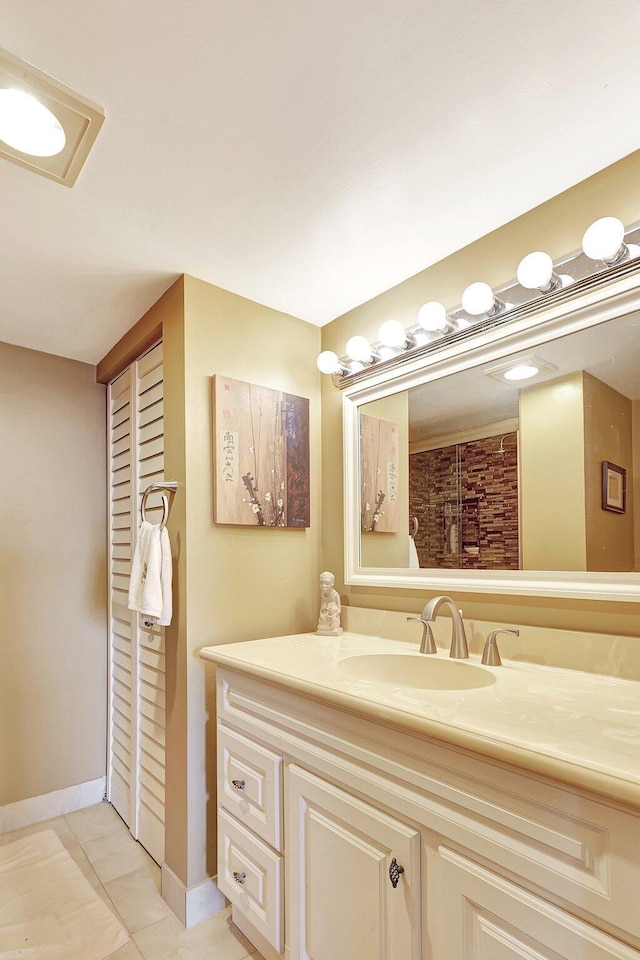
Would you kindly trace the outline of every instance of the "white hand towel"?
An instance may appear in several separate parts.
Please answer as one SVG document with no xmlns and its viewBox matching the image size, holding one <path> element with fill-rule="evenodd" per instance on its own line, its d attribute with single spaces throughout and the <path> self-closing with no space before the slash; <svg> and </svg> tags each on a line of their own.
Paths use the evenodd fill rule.
<svg viewBox="0 0 640 960">
<path fill-rule="evenodd" d="M 160 534 L 160 526 L 153 524 L 149 536 L 146 569 L 146 574 L 142 590 L 142 608 L 140 612 L 149 620 L 158 621 L 162 612 L 162 585 L 161 581 L 162 565 Z"/>
<path fill-rule="evenodd" d="M 128 608 L 142 613 L 143 595 L 144 585 L 146 581 L 150 534 L 153 525 L 147 521 L 143 521 L 140 528 L 136 547 L 132 563 L 128 600 Z"/>
<path fill-rule="evenodd" d="M 409 536 L 409 569 L 419 569 L 420 565 L 416 547 L 413 537 Z"/>
<path fill-rule="evenodd" d="M 162 610 L 159 622 L 160 625 L 170 625 L 172 617 L 172 560 L 169 536 L 165 526 L 161 532 L 160 540 L 161 550 L 161 577 L 162 599 Z"/>
<path fill-rule="evenodd" d="M 150 621 L 157 622 L 161 625 L 169 625 L 172 617 L 172 564 L 169 537 L 166 529 L 143 520 L 141 525 L 132 567 L 128 603 L 129 608 L 137 611 Z"/>
</svg>

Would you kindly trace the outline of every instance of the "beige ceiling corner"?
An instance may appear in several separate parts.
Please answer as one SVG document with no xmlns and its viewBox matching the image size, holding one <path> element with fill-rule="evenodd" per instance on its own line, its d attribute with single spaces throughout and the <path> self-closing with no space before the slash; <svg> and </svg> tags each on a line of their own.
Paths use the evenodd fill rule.
<svg viewBox="0 0 640 960">
<path fill-rule="evenodd" d="M 69 187 L 74 185 L 105 118 L 103 109 L 23 60 L 0 48 L 0 89 L 7 88 L 19 89 L 34 96 L 55 115 L 63 127 L 66 135 L 66 147 L 58 154 L 51 157 L 35 157 L 15 149 L 0 140 L 0 156 L 29 170 Z"/>
</svg>

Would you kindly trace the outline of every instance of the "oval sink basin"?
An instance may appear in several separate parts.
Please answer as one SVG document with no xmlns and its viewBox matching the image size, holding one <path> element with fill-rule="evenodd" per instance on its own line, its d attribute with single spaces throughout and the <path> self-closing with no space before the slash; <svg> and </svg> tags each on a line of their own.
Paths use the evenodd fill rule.
<svg viewBox="0 0 640 960">
<path fill-rule="evenodd" d="M 460 690 L 480 688 L 494 684 L 496 678 L 491 672 L 483 668 L 459 660 L 441 659 L 427 655 L 379 654 L 372 654 L 348 657 L 338 663 L 338 668 L 347 676 L 351 678 L 382 683 L 390 685 L 435 690 Z"/>
</svg>

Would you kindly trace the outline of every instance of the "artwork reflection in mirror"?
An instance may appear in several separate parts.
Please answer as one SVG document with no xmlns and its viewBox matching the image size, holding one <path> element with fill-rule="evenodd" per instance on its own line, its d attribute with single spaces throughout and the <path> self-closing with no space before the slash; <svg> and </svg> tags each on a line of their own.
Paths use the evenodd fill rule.
<svg viewBox="0 0 640 960">
<path fill-rule="evenodd" d="M 640 515 L 636 521 L 633 505 L 633 490 L 640 460 L 640 323 L 633 314 L 537 346 L 539 373 L 526 381 L 509 380 L 503 375 L 512 363 L 483 364 L 361 407 L 361 415 L 394 401 L 396 413 L 403 408 L 407 420 L 399 422 L 399 434 L 408 438 L 399 455 L 399 503 L 407 503 L 406 526 L 401 523 L 396 543 L 371 553 L 362 534 L 362 566 L 415 567 L 410 558 L 417 553 L 420 569 L 631 571 L 640 569 Z M 626 472 L 627 503 L 624 514 L 602 508 L 602 462 L 613 462 Z"/>
<path fill-rule="evenodd" d="M 393 533 L 399 530 L 398 503 L 398 487 L 400 480 L 398 463 L 399 451 L 399 425 L 393 422 L 369 415 L 362 414 L 360 420 L 361 450 L 361 528 L 363 532 Z"/>
</svg>

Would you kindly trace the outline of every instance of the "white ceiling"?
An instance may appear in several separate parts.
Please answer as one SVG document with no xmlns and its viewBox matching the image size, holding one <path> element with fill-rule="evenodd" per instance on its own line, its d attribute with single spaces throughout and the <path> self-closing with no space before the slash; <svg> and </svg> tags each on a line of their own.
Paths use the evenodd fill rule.
<svg viewBox="0 0 640 960">
<path fill-rule="evenodd" d="M 636 0 L 580 0 L 521 2 L 514 0 L 196 0 L 3 0 L 0 9 L 1 45 L 103 106 L 108 117 L 76 186 L 71 191 L 6 162 L 0 164 L 0 340 L 96 363 L 182 271 L 317 324 L 325 323 L 640 147 L 640 98 L 637 94 L 637 43 L 640 7 Z"/>
<path fill-rule="evenodd" d="M 486 371 L 496 367 L 495 360 L 411 389 L 409 393 L 409 441 L 429 441 L 518 417 L 520 391 L 532 383 L 548 382 L 578 371 L 585 371 L 631 400 L 640 399 L 640 314 L 634 312 L 537 346 L 533 351 L 519 351 L 505 358 L 513 361 L 533 354 L 551 363 L 556 369 L 536 377 L 535 381 L 506 383 L 487 375 Z"/>
</svg>

